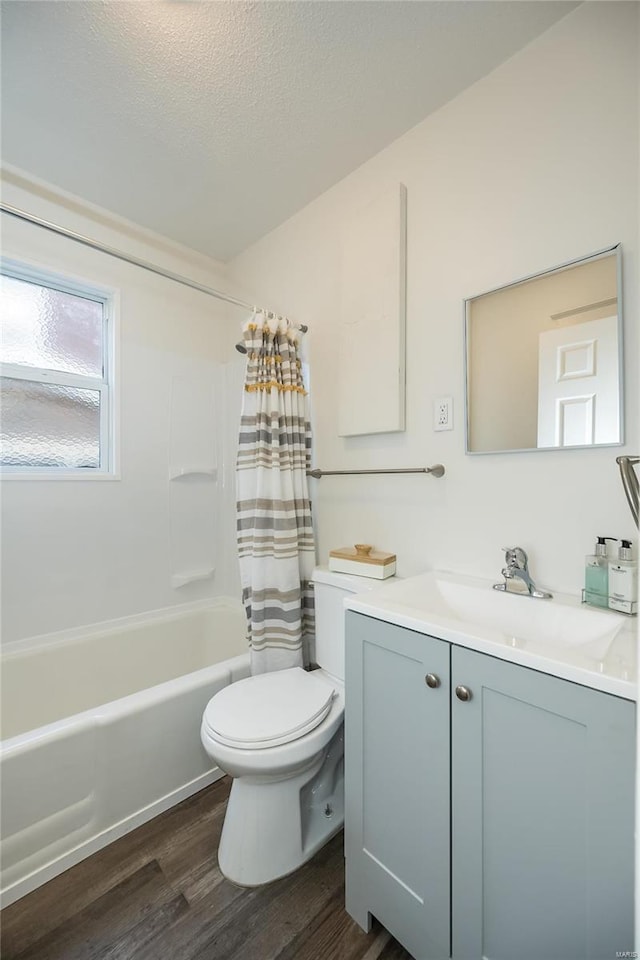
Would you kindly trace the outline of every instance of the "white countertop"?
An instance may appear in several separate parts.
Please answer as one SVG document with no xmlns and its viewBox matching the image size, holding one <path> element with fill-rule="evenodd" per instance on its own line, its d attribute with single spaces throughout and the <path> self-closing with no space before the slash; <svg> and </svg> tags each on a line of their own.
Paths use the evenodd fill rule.
<svg viewBox="0 0 640 960">
<path fill-rule="evenodd" d="M 366 615 L 583 685 L 631 700 L 637 700 L 637 617 L 626 617 L 611 611 L 587 607 L 578 597 L 556 594 L 551 601 L 491 591 L 493 582 L 444 572 L 425 574 L 411 578 L 386 581 L 364 593 L 354 594 L 345 600 L 345 608 Z M 486 600 L 496 621 L 502 609 L 515 613 L 517 621 L 526 620 L 527 627 L 507 633 L 489 617 L 482 623 L 474 622 L 470 615 L 464 618 L 451 610 L 440 588 L 463 591 L 470 588 L 474 596 Z M 543 630 L 536 629 L 535 620 L 551 617 L 576 617 L 580 626 L 573 643 L 539 642 Z M 603 630 L 615 634 L 606 651 L 599 636 Z M 594 625 L 594 639 L 583 642 Z M 538 608 L 540 604 L 551 604 L 544 611 Z"/>
</svg>

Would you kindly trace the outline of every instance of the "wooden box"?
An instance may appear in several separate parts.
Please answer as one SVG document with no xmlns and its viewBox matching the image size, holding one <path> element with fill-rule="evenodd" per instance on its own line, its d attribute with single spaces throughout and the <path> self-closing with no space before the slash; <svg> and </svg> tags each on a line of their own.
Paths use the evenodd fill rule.
<svg viewBox="0 0 640 960">
<path fill-rule="evenodd" d="M 396 568 L 396 555 L 376 550 L 369 544 L 357 544 L 352 547 L 345 547 L 330 551 L 329 558 L 329 569 L 333 571 L 377 579 L 385 579 L 395 574 Z"/>
</svg>

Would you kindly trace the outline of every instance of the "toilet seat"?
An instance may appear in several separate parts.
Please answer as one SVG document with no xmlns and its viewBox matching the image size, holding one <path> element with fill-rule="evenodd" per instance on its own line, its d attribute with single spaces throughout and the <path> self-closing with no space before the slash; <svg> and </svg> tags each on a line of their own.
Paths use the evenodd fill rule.
<svg viewBox="0 0 640 960">
<path fill-rule="evenodd" d="M 203 727 L 211 738 L 222 744 L 238 749 L 253 750 L 277 746 L 299 739 L 319 725 L 329 713 L 335 694 L 335 687 L 318 671 L 307 672 L 299 667 L 256 676 L 230 684 L 214 696 L 206 708 L 203 719 Z"/>
</svg>

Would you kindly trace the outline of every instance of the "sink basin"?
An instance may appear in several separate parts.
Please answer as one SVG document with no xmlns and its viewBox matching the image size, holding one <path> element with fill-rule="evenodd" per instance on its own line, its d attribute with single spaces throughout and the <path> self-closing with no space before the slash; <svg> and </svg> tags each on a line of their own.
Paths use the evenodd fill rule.
<svg viewBox="0 0 640 960">
<path fill-rule="evenodd" d="M 390 584 L 378 595 L 384 596 L 385 602 L 409 608 L 414 616 L 427 620 L 443 621 L 465 633 L 477 636 L 479 631 L 486 639 L 508 644 L 514 647 L 543 648 L 545 652 L 561 649 L 599 660 L 604 659 L 612 642 L 627 622 L 627 618 L 612 611 L 594 609 L 569 596 L 556 595 L 551 599 L 535 599 L 525 595 L 493 590 L 491 581 L 444 573 L 427 573 Z"/>
</svg>

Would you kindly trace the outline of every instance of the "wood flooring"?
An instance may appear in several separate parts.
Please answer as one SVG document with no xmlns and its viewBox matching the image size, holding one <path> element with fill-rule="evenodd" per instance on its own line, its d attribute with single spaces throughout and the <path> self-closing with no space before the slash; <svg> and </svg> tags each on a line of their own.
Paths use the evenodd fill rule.
<svg viewBox="0 0 640 960">
<path fill-rule="evenodd" d="M 2 960 L 267 960 L 412 960 L 409 954 L 377 923 L 367 936 L 344 911 L 344 877 L 343 838 L 341 832 L 301 869 L 288 877 L 258 889 L 240 889 L 223 878 L 218 868 L 216 852 L 231 783 L 226 777 L 115 842 L 1 912 Z"/>
</svg>

